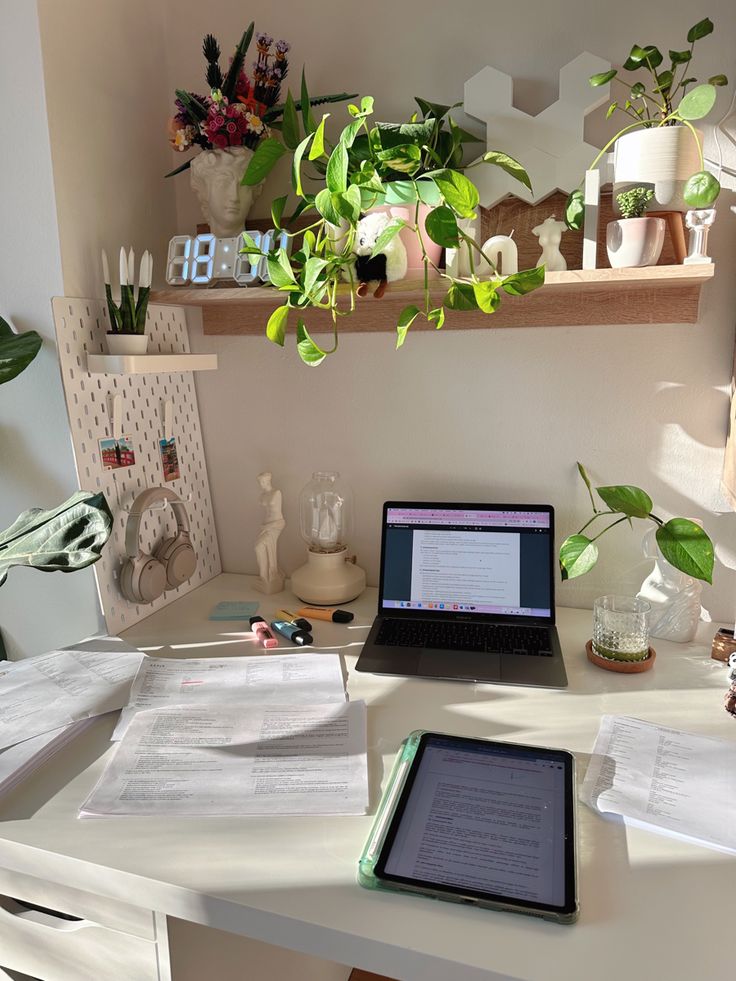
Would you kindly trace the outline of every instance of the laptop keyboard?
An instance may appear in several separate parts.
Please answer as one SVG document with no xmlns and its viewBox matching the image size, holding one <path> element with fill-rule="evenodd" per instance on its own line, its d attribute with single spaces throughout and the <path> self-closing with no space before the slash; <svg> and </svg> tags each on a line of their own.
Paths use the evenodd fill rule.
<svg viewBox="0 0 736 981">
<path fill-rule="evenodd" d="M 409 620 L 387 618 L 382 621 L 375 643 L 379 645 L 479 652 L 495 652 L 519 655 L 552 657 L 548 629 L 520 625 L 460 622 Z"/>
</svg>

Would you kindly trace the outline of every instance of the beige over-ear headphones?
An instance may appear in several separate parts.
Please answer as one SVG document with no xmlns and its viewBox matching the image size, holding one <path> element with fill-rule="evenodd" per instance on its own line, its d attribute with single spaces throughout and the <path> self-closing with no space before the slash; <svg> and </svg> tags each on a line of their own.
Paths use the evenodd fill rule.
<svg viewBox="0 0 736 981">
<path fill-rule="evenodd" d="M 188 518 L 185 505 L 175 493 L 163 487 L 154 487 L 143 491 L 134 502 L 127 520 L 125 541 L 127 558 L 121 570 L 120 579 L 120 590 L 127 599 L 136 603 L 151 603 L 169 589 L 175 588 L 190 579 L 196 569 L 197 558 L 191 543 Z M 139 536 L 142 515 L 158 502 L 170 504 L 176 519 L 177 531 L 174 537 L 165 538 L 156 545 L 151 554 L 144 553 L 140 547 Z"/>
</svg>

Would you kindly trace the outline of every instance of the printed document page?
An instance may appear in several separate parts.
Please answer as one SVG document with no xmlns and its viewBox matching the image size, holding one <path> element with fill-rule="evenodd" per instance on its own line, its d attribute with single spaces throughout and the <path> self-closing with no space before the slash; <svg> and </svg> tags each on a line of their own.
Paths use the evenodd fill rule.
<svg viewBox="0 0 736 981">
<path fill-rule="evenodd" d="M 58 650 L 17 662 L 0 674 L 0 750 L 32 737 L 78 721 L 119 709 L 128 701 L 132 681 L 144 656 L 141 652 L 108 648 L 99 651 L 70 649 Z"/>
<path fill-rule="evenodd" d="M 7 793 L 66 745 L 79 733 L 93 722 L 92 718 L 81 720 L 61 728 L 37 735 L 0 751 L 0 794 Z"/>
<path fill-rule="evenodd" d="M 603 814 L 622 815 L 626 823 L 736 854 L 736 819 L 733 814 L 736 797 L 736 742 L 692 734 L 626 717 L 604 716 L 580 794 L 582 801 Z"/>
<path fill-rule="evenodd" d="M 368 803 L 366 711 L 363 701 L 322 705 L 244 707 L 215 705 L 159 708 L 136 713 L 99 782 L 80 810 L 80 817 L 118 815 L 157 815 L 354 814 L 366 814 Z"/>
<path fill-rule="evenodd" d="M 141 710 L 177 704 L 203 705 L 208 703 L 221 705 L 236 704 L 243 706 L 278 704 L 294 705 L 345 702 L 346 694 L 340 657 L 334 653 L 304 653 L 283 655 L 258 655 L 239 657 L 191 659 L 145 658 L 132 685 L 129 704 L 124 709 L 112 737 L 114 741 L 121 739 L 134 715 Z"/>
</svg>

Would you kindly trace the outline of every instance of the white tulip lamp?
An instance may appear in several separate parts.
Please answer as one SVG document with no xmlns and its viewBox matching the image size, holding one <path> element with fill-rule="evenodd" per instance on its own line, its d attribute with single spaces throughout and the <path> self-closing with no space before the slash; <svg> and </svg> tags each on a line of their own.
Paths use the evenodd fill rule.
<svg viewBox="0 0 736 981">
<path fill-rule="evenodd" d="M 300 532 L 308 548 L 308 562 L 291 575 L 291 588 L 295 595 L 308 604 L 329 606 L 350 601 L 362 593 L 366 586 L 365 572 L 355 564 L 354 558 L 349 555 L 347 543 L 352 530 L 353 509 L 351 489 L 337 472 L 316 472 L 301 492 L 299 504 Z"/>
</svg>

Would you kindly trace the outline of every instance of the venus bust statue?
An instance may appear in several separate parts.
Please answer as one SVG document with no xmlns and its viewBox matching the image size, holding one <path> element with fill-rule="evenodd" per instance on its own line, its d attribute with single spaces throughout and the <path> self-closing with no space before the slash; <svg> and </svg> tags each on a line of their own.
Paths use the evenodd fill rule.
<svg viewBox="0 0 736 981">
<path fill-rule="evenodd" d="M 205 221 L 209 224 L 211 232 L 218 238 L 226 238 L 238 235 L 243 231 L 246 218 L 255 199 L 260 193 L 262 185 L 242 186 L 241 180 L 254 151 L 245 147 L 230 147 L 225 149 L 205 150 L 192 159 L 190 170 L 191 186 L 198 198 Z"/>
<path fill-rule="evenodd" d="M 255 550 L 259 575 L 254 585 L 257 590 L 269 594 L 282 591 L 284 584 L 284 575 L 279 567 L 277 555 L 277 547 L 278 539 L 285 526 L 282 510 L 282 493 L 272 486 L 272 476 L 269 471 L 258 474 L 258 482 L 261 489 L 260 502 L 264 510 L 264 522 L 255 541 Z"/>
</svg>

